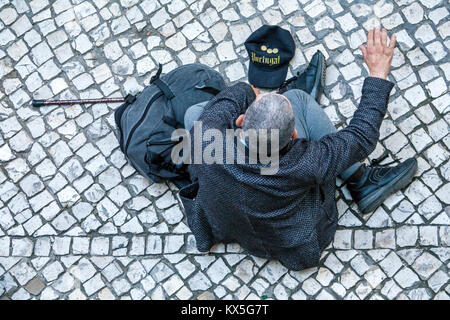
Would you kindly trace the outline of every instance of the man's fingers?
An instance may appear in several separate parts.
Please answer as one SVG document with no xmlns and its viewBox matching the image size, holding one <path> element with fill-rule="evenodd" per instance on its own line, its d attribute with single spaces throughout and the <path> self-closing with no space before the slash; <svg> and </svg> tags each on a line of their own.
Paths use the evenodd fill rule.
<svg viewBox="0 0 450 320">
<path fill-rule="evenodd" d="M 393 33 L 390 39 L 389 48 L 394 49 L 396 42 L 396 35 L 394 34 Z"/>
<path fill-rule="evenodd" d="M 372 47 L 374 44 L 374 29 L 371 29 L 368 34 L 367 39 L 367 47 Z"/>
<path fill-rule="evenodd" d="M 366 56 L 366 50 L 367 50 L 365 46 L 364 45 L 360 45 L 359 47 L 362 52 L 363 58 L 367 57 Z"/>
<path fill-rule="evenodd" d="M 380 31 L 379 27 L 377 27 L 375 28 L 374 37 L 374 45 L 376 46 L 381 45 L 381 38 Z"/>
<path fill-rule="evenodd" d="M 381 32 L 381 43 L 384 49 L 385 48 L 387 47 L 387 33 L 386 29 L 383 29 Z"/>
</svg>

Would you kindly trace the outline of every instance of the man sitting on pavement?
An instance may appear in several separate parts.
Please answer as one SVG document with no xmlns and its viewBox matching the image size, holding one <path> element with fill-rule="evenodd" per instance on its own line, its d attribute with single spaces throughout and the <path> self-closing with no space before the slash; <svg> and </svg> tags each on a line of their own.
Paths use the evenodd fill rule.
<svg viewBox="0 0 450 320">
<path fill-rule="evenodd" d="M 260 94 L 258 90 L 245 83 L 238 83 L 222 91 L 212 101 L 189 108 L 185 116 L 185 128 L 190 130 L 196 121 L 202 121 L 202 130 L 215 129 L 222 131 L 239 127 L 245 132 L 262 129 L 278 131 L 279 169 L 274 175 L 262 175 L 257 169 L 263 164 L 192 164 L 190 170 L 194 183 L 180 192 L 186 212 L 189 225 L 194 234 L 199 251 L 208 251 L 216 243 L 237 242 L 251 254 L 270 259 L 277 259 L 288 268 L 296 270 L 317 266 L 322 250 L 328 246 L 334 237 L 338 217 L 335 197 L 336 177 L 344 180 L 361 213 L 372 212 L 390 195 L 410 183 L 417 168 L 417 160 L 411 158 L 395 166 L 380 165 L 376 163 L 369 166 L 361 163 L 375 148 L 393 84 L 386 80 L 393 56 L 396 39 L 394 34 L 387 45 L 387 31 L 376 28 L 368 32 L 366 46 L 359 46 L 370 74 L 364 81 L 360 103 L 347 128 L 337 131 L 317 102 L 324 72 L 324 57 L 319 53 L 315 55 L 305 72 L 283 94 L 273 93 Z M 247 144 L 249 140 L 243 138 L 235 140 L 235 150 L 239 143 Z M 193 128 L 190 135 L 195 139 Z"/>
</svg>

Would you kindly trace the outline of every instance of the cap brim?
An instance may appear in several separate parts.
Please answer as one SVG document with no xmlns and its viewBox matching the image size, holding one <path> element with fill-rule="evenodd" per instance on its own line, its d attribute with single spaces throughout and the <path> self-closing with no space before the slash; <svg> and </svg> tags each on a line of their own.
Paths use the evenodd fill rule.
<svg viewBox="0 0 450 320">
<path fill-rule="evenodd" d="M 288 69 L 288 65 L 287 64 L 278 68 L 274 70 L 270 70 L 270 71 L 255 67 L 251 62 L 249 66 L 248 78 L 250 83 L 251 84 L 257 87 L 264 88 L 278 88 L 283 82 L 286 78 L 287 73 Z"/>
</svg>

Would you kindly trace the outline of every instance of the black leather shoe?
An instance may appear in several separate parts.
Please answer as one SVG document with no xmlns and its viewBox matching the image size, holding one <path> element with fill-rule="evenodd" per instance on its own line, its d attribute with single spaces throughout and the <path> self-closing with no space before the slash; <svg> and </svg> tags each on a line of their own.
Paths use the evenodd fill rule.
<svg viewBox="0 0 450 320">
<path fill-rule="evenodd" d="M 285 81 L 280 87 L 278 93 L 283 93 L 288 90 L 293 89 L 299 89 L 306 92 L 312 96 L 313 96 L 316 101 L 319 102 L 319 95 L 323 92 L 323 88 L 325 81 L 325 67 L 326 69 L 325 59 L 324 55 L 318 50 L 313 56 L 307 68 L 303 73 L 297 72 L 297 75 Z"/>
<path fill-rule="evenodd" d="M 379 206 L 380 206 L 387 197 L 408 185 L 411 181 L 418 167 L 416 158 L 410 158 L 405 161 L 395 166 L 377 165 L 384 159 L 380 159 L 373 161 L 371 166 L 364 165 L 362 175 L 358 182 L 347 182 L 347 187 L 353 199 L 357 203 L 360 213 L 368 213 L 373 211 Z"/>
</svg>

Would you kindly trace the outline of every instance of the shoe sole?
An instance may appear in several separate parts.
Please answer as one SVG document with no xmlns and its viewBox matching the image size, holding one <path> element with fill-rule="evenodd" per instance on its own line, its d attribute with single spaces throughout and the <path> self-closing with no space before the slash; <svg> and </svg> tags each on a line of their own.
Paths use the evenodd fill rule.
<svg viewBox="0 0 450 320">
<path fill-rule="evenodd" d="M 326 73 L 326 61 L 324 56 L 322 54 L 322 60 L 321 77 L 321 81 L 322 89 L 325 85 Z"/>
<path fill-rule="evenodd" d="M 415 161 L 414 166 L 410 166 L 407 170 L 394 179 L 389 183 L 378 189 L 364 198 L 358 203 L 358 207 L 360 211 L 364 214 L 369 213 L 373 211 L 381 205 L 390 195 L 407 186 L 411 181 L 411 179 L 416 171 L 418 166 L 417 161 Z"/>
<path fill-rule="evenodd" d="M 314 94 L 313 91 L 311 94 L 315 99 L 318 103 L 319 101 L 320 96 L 323 92 L 323 89 L 325 85 L 326 69 L 326 61 L 324 56 L 319 50 L 320 54 L 320 59 L 319 66 L 321 75 L 320 78 L 320 85 L 318 89 L 318 92 Z M 315 84 L 314 87 L 318 85 L 316 84 Z"/>
</svg>

